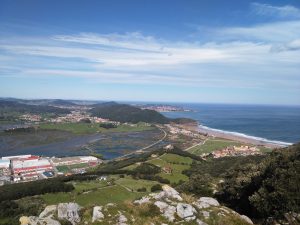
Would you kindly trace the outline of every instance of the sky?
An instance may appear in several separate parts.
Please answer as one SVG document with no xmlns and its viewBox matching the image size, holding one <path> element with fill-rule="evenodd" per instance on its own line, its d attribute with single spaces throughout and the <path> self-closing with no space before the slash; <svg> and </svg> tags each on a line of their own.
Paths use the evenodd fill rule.
<svg viewBox="0 0 300 225">
<path fill-rule="evenodd" d="M 94 100 L 179 102 L 296 105 L 300 105 L 300 0 L 268 0 L 264 1 L 218 0 L 201 1 L 197 0 L 94 0 L 28 0 L 24 1 L 12 0 L 0 0 L 0 97 L 81 99 Z"/>
</svg>

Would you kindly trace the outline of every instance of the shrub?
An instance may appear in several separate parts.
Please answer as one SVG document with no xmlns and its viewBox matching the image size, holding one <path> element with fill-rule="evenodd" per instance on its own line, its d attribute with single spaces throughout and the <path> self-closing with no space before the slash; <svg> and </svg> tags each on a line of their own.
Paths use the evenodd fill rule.
<svg viewBox="0 0 300 225">
<path fill-rule="evenodd" d="M 156 184 L 151 187 L 151 192 L 160 191 L 162 190 L 162 186 L 160 184 Z"/>
</svg>

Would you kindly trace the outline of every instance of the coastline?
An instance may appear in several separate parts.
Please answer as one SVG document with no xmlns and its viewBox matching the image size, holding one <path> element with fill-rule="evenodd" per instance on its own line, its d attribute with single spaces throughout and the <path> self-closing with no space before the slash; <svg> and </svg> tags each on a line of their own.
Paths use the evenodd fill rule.
<svg viewBox="0 0 300 225">
<path fill-rule="evenodd" d="M 258 137 L 252 136 L 247 135 L 245 134 L 234 132 L 220 130 L 211 128 L 201 125 L 198 124 L 196 131 L 200 133 L 215 137 L 227 139 L 236 141 L 255 145 L 260 145 L 271 148 L 279 148 L 286 147 L 293 144 L 294 143 L 289 143 L 278 141 L 270 140 Z"/>
</svg>

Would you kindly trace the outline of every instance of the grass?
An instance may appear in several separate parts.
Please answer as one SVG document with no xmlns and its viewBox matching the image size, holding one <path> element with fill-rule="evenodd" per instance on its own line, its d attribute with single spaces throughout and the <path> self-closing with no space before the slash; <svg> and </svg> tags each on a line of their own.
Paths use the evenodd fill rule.
<svg viewBox="0 0 300 225">
<path fill-rule="evenodd" d="M 105 181 L 98 181 L 96 180 L 90 181 L 72 182 L 75 188 L 72 192 L 66 193 L 61 192 L 59 193 L 51 193 L 40 195 L 47 205 L 60 203 L 67 202 L 75 202 L 84 207 L 91 205 L 101 205 L 109 203 L 120 203 L 126 200 L 134 200 L 142 197 L 146 193 L 135 192 L 139 188 L 146 187 L 148 192 L 152 186 L 158 182 L 153 181 L 139 180 L 135 180 L 129 177 L 122 178 L 118 179 L 115 175 L 114 178 L 116 179 L 115 184 L 110 185 Z M 133 188 L 133 191 L 128 190 Z"/>
<path fill-rule="evenodd" d="M 56 167 L 59 172 L 61 172 L 66 173 L 73 169 L 80 168 L 84 168 L 89 167 L 89 164 L 87 163 L 80 163 L 82 164 L 77 164 L 65 166 L 58 166 Z"/>
<path fill-rule="evenodd" d="M 222 139 L 209 139 L 202 145 L 195 146 L 195 147 L 188 150 L 189 152 L 194 154 L 196 155 L 200 155 L 204 153 L 211 153 L 211 152 L 225 148 L 229 146 L 240 146 L 242 143 L 230 140 Z"/>
<path fill-rule="evenodd" d="M 99 124 L 87 123 L 46 123 L 44 124 L 40 124 L 40 128 L 42 129 L 53 130 L 59 130 L 71 132 L 75 134 L 87 134 L 99 132 L 134 132 L 150 130 L 154 129 L 154 127 L 144 125 L 146 124 L 144 123 L 139 123 L 133 126 L 122 124 L 115 128 L 107 129 L 100 127 Z"/>
<path fill-rule="evenodd" d="M 168 174 L 162 171 L 158 175 L 162 177 L 163 178 L 167 179 L 172 183 L 177 183 L 181 180 L 183 181 L 187 181 L 188 179 L 187 175 L 182 174 L 182 170 L 183 171 L 190 168 L 190 164 L 192 163 L 192 159 L 188 157 L 184 157 L 177 155 L 168 153 L 163 155 L 158 158 L 152 159 L 148 161 L 148 162 L 153 164 L 162 168 L 168 166 L 172 168 L 172 173 Z"/>
<path fill-rule="evenodd" d="M 124 186 L 134 191 L 137 191 L 137 189 L 145 187 L 147 191 L 147 192 L 151 192 L 151 187 L 156 184 L 158 184 L 159 183 L 155 181 L 143 180 L 140 179 L 136 180 L 131 178 L 127 176 L 125 178 L 121 178 L 116 181 L 115 183 L 119 185 Z"/>
</svg>

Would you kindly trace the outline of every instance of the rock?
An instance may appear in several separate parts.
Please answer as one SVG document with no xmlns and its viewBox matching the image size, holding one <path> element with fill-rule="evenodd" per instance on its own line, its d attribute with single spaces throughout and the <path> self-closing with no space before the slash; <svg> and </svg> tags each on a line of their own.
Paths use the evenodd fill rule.
<svg viewBox="0 0 300 225">
<path fill-rule="evenodd" d="M 57 221 L 49 217 L 45 218 L 40 218 L 35 216 L 32 216 L 28 217 L 23 217 L 23 218 L 21 217 L 23 221 L 21 222 L 20 220 L 21 224 L 24 225 L 26 224 L 22 224 L 22 222 L 29 222 L 26 225 L 57 225 L 61 225 L 60 222 Z"/>
<path fill-rule="evenodd" d="M 176 190 L 168 185 L 163 185 L 162 188 L 164 190 L 158 193 L 153 193 L 149 195 L 151 197 L 157 200 L 159 200 L 169 198 L 174 199 L 178 201 L 182 201 L 182 198 Z"/>
<path fill-rule="evenodd" d="M 176 208 L 173 206 L 167 204 L 167 203 L 161 201 L 157 201 L 153 204 L 155 205 L 159 208 L 161 213 L 163 213 L 163 216 L 169 220 L 167 221 L 173 222 L 175 220 L 175 216 L 174 215 L 176 211 Z"/>
<path fill-rule="evenodd" d="M 199 219 L 197 219 L 196 222 L 198 225 L 206 225 L 208 224 L 204 222 Z"/>
<path fill-rule="evenodd" d="M 207 211 L 202 211 L 202 213 L 205 219 L 209 218 L 210 217 L 210 213 Z"/>
<path fill-rule="evenodd" d="M 177 212 L 177 215 L 181 218 L 189 220 L 191 220 L 186 218 L 190 217 L 194 217 L 194 213 L 196 213 L 196 211 L 194 207 L 189 204 L 179 203 L 178 203 L 176 208 Z"/>
<path fill-rule="evenodd" d="M 162 188 L 166 196 L 166 197 L 175 199 L 179 201 L 182 201 L 182 198 L 176 190 L 168 185 L 163 185 Z"/>
<path fill-rule="evenodd" d="M 205 208 L 207 208 L 213 206 L 220 206 L 219 202 L 215 199 L 210 197 L 202 197 L 197 200 L 197 201 L 193 203 L 196 207 L 200 209 Z"/>
<path fill-rule="evenodd" d="M 46 208 L 40 213 L 39 218 L 43 218 L 51 216 L 53 216 L 53 215 L 56 211 L 57 210 L 57 206 L 55 205 L 48 205 L 50 206 L 46 206 Z"/>
<path fill-rule="evenodd" d="M 28 225 L 30 221 L 29 217 L 25 216 L 22 216 L 22 218 L 21 216 L 19 220 L 20 224 L 21 225 Z"/>
<path fill-rule="evenodd" d="M 65 219 L 69 221 L 73 225 L 75 225 L 80 222 L 79 211 L 81 207 L 76 203 L 61 203 L 57 205 L 58 217 L 60 219 Z"/>
<path fill-rule="evenodd" d="M 126 225 L 127 219 L 123 214 L 120 214 L 119 218 L 118 219 L 118 224 L 116 225 Z"/>
<path fill-rule="evenodd" d="M 247 222 L 247 223 L 252 224 L 253 224 L 252 220 L 248 217 L 244 215 L 240 215 L 240 218 Z"/>
<path fill-rule="evenodd" d="M 99 221 L 102 219 L 104 219 L 104 214 L 102 212 L 102 206 L 95 206 L 93 209 L 92 222 Z"/>
<path fill-rule="evenodd" d="M 151 202 L 150 201 L 150 197 L 146 197 L 144 196 L 139 200 L 135 200 L 134 203 L 137 204 L 141 205 L 142 204 Z"/>
</svg>

